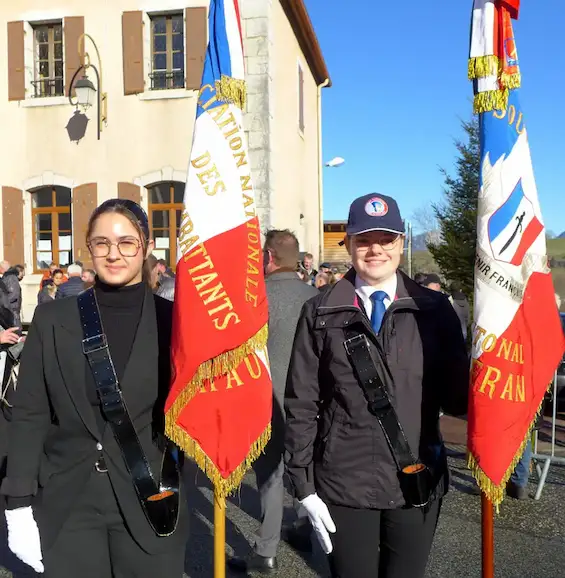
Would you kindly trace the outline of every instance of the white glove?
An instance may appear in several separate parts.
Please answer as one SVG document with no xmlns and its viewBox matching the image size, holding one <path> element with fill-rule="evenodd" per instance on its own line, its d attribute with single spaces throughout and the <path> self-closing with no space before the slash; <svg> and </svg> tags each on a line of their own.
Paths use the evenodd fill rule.
<svg viewBox="0 0 565 578">
<path fill-rule="evenodd" d="M 311 494 L 299 502 L 306 511 L 318 539 L 325 554 L 331 554 L 333 547 L 329 533 L 336 533 L 336 526 L 332 519 L 327 506 L 316 494 Z"/>
<path fill-rule="evenodd" d="M 8 547 L 14 553 L 16 557 L 39 573 L 43 573 L 44 569 L 42 557 L 39 530 L 33 515 L 32 507 L 30 506 L 5 511 L 8 533 Z"/>
</svg>

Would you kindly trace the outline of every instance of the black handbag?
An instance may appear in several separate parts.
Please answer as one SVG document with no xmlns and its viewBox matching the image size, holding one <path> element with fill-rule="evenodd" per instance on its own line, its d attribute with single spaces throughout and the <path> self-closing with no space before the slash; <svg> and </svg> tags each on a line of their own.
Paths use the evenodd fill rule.
<svg viewBox="0 0 565 578">
<path fill-rule="evenodd" d="M 369 410 L 377 419 L 382 429 L 390 449 L 398 471 L 399 484 L 407 506 L 412 507 L 426 507 L 430 501 L 433 491 L 433 475 L 429 468 L 421 461 L 414 456 L 396 412 L 392 404 L 385 384 L 393 379 L 384 357 L 378 348 L 377 351 L 381 359 L 376 364 L 366 335 L 348 328 L 344 330 L 346 338 L 344 345 L 358 382 L 367 401 Z"/>
<path fill-rule="evenodd" d="M 129 472 L 140 503 L 149 523 L 157 535 L 163 537 L 171 535 L 176 529 L 179 513 L 179 487 L 180 477 L 178 465 L 175 459 L 173 444 L 167 440 L 164 449 L 159 482 L 156 481 L 134 427 L 119 385 L 104 332 L 94 289 L 90 288 L 78 295 L 78 304 L 83 333 L 83 350 L 93 374 L 104 417 L 111 427 Z"/>
</svg>

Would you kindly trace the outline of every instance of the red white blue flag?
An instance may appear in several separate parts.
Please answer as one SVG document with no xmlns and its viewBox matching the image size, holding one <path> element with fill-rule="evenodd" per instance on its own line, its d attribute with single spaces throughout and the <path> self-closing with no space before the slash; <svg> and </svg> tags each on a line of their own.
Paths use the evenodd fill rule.
<svg viewBox="0 0 565 578">
<path fill-rule="evenodd" d="M 556 304 L 554 289 L 546 255 L 546 238 L 529 148 L 526 119 L 518 99 L 520 79 L 516 47 L 512 30 L 511 16 L 517 16 L 518 0 L 475 0 L 469 71 L 474 73 L 476 99 L 474 104 L 480 113 L 481 174 L 478 207 L 471 393 L 468 416 L 468 436 L 469 464 L 481 488 L 497 506 L 503 499 L 507 482 L 531 434 L 531 428 L 552 378 L 565 349 L 565 342 Z"/>
<path fill-rule="evenodd" d="M 272 388 L 266 350 L 268 312 L 263 271 L 263 259 L 260 231 L 243 120 L 246 96 L 241 28 L 238 0 L 211 0 L 209 12 L 209 39 L 197 109 L 178 243 L 180 256 L 177 267 L 172 344 L 173 381 L 166 407 L 166 433 L 208 474 L 221 496 L 237 487 L 252 462 L 261 452 L 270 437 Z"/>
</svg>

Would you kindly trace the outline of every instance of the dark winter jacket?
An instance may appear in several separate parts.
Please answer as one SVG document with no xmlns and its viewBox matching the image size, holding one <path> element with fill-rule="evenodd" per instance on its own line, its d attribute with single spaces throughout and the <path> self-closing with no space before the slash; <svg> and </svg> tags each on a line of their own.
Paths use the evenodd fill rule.
<svg viewBox="0 0 565 578">
<path fill-rule="evenodd" d="M 76 276 L 72 276 L 64 283 L 59 286 L 56 293 L 56 299 L 59 299 L 76 296 L 84 290 L 84 283 L 80 277 Z"/>
<path fill-rule="evenodd" d="M 458 291 L 454 291 L 451 296 L 450 300 L 457 315 L 459 319 L 461 325 L 462 333 L 466 339 L 467 334 L 467 330 L 469 326 L 470 322 L 470 308 L 469 303 L 466 297 L 462 292 Z"/>
<path fill-rule="evenodd" d="M 447 489 L 447 464 L 439 427 L 439 409 L 455 415 L 467 413 L 469 365 L 459 322 L 446 296 L 418 285 L 402 273 L 398 273 L 397 297 L 386 312 L 379 336 L 375 335 L 366 314 L 356 304 L 355 271 L 351 269 L 343 279 L 326 291 L 309 300 L 303 307 L 295 338 L 285 394 L 285 407 L 287 416 L 286 449 L 287 470 L 299 499 L 315 492 L 328 503 L 357 508 L 395 509 L 404 504 L 392 455 L 377 419 L 368 410 L 364 395 L 355 377 L 344 347 L 344 328 L 350 328 L 366 335 L 373 347 L 378 343 L 384 352 L 394 381 L 390 396 L 413 453 L 435 470 L 436 495 L 443 495 Z"/>
<path fill-rule="evenodd" d="M 14 317 L 14 326 L 21 327 L 21 313 L 22 295 L 20 282 L 18 278 L 19 272 L 16 268 L 10 268 L 2 277 L 1 281 L 6 291 L 7 295 L 8 306 Z"/>
</svg>

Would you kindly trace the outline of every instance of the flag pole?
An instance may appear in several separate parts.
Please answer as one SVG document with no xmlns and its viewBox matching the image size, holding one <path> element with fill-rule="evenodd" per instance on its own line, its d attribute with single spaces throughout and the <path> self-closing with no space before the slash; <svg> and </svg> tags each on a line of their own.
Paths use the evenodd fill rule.
<svg viewBox="0 0 565 578">
<path fill-rule="evenodd" d="M 214 578 L 225 578 L 226 574 L 225 546 L 226 530 L 226 502 L 225 497 L 221 496 L 216 489 L 214 492 Z"/>
<path fill-rule="evenodd" d="M 482 516 L 482 578 L 494 578 L 494 509 L 493 504 L 486 494 L 482 492 L 481 496 Z"/>
</svg>

